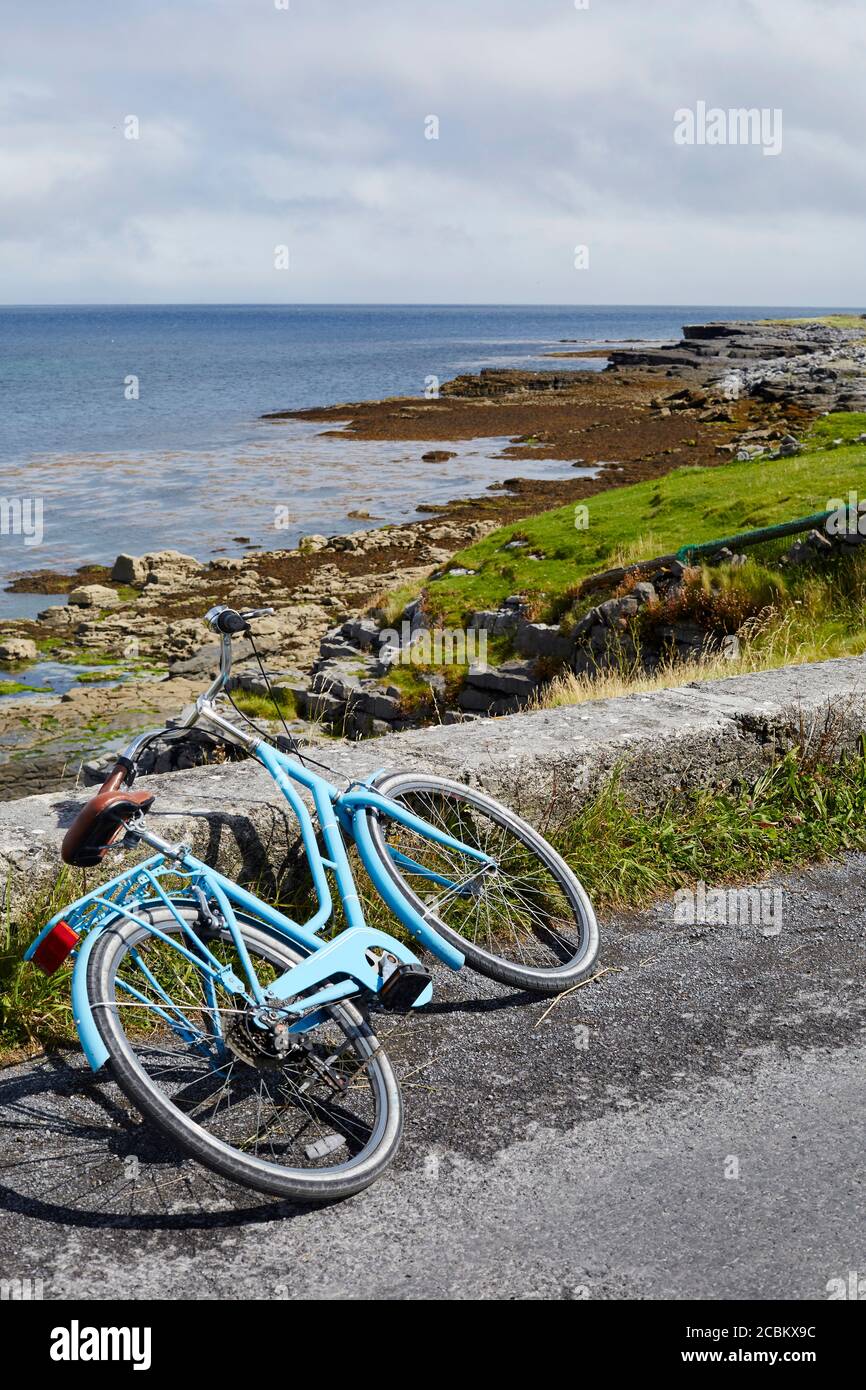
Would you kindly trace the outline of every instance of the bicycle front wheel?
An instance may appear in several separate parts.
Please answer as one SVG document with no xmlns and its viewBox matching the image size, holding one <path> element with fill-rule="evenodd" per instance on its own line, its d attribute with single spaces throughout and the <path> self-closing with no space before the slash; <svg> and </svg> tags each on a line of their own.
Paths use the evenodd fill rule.
<svg viewBox="0 0 866 1390">
<path fill-rule="evenodd" d="M 269 1033 L 239 995 L 226 990 L 177 947 L 193 948 L 193 942 L 167 908 L 139 910 L 136 921 L 121 918 L 104 929 L 88 961 L 88 993 L 98 1028 L 110 1055 L 114 1079 L 137 1108 L 202 1163 L 234 1181 L 273 1195 L 303 1201 L 334 1199 L 353 1195 L 378 1178 L 396 1154 L 402 1131 L 402 1105 L 397 1079 L 375 1035 L 355 1007 L 345 1002 L 321 1009 L 318 1025 L 290 1039 L 276 1027 Z M 237 918 L 249 962 L 263 988 L 301 959 L 290 946 L 250 918 Z M 195 907 L 178 904 L 178 911 L 210 953 L 244 980 L 247 969 L 228 930 L 204 926 Z"/>
<path fill-rule="evenodd" d="M 598 950 L 598 930 L 592 906 L 579 880 L 561 857 L 537 831 L 505 807 L 476 789 L 440 778 L 411 773 L 384 773 L 370 785 L 433 827 L 490 857 L 492 867 L 483 866 L 469 855 L 450 848 L 375 809 L 365 811 L 372 842 L 386 874 L 418 914 L 424 916 L 438 934 L 462 951 L 471 967 L 497 981 L 544 993 L 557 993 L 570 986 L 591 967 Z"/>
</svg>

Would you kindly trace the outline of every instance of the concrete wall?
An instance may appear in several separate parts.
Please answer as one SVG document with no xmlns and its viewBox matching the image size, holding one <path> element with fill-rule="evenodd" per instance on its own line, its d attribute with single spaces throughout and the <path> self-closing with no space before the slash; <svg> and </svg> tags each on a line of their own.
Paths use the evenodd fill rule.
<svg viewBox="0 0 866 1390">
<path fill-rule="evenodd" d="M 838 750 L 855 747 L 866 720 L 866 666 L 861 659 L 841 659 L 758 674 L 459 726 L 444 726 L 317 752 L 345 779 L 362 777 L 381 766 L 421 768 L 484 787 L 531 817 L 552 806 L 558 815 L 577 807 L 614 768 L 620 767 L 624 786 L 644 803 L 659 801 L 677 787 L 722 785 L 738 777 L 754 778 L 800 730 L 813 740 L 826 739 Z M 294 822 L 273 783 L 256 763 L 240 763 L 142 779 L 137 785 L 159 792 L 150 823 L 157 832 L 172 840 L 182 837 L 227 869 L 257 878 L 263 891 L 294 859 Z M 85 796 L 53 793 L 0 803 L 0 872 L 11 882 L 12 902 L 21 903 L 56 877 L 62 835 Z M 70 897 L 85 879 L 75 870 L 68 887 Z M 109 873 L 90 870 L 86 881 L 92 887 Z M 122 861 L 113 854 L 108 871 L 116 872 Z"/>
</svg>

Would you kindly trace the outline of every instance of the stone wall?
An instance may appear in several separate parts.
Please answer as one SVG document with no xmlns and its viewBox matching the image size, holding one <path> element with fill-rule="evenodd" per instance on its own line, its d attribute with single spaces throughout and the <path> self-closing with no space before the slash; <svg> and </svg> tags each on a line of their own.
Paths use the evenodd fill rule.
<svg viewBox="0 0 866 1390">
<path fill-rule="evenodd" d="M 830 741 L 836 749 L 854 748 L 866 721 L 866 667 L 861 659 L 842 659 L 770 672 L 458 726 L 441 726 L 394 735 L 384 743 L 377 740 L 313 751 L 334 766 L 337 780 L 363 777 L 381 766 L 421 768 L 486 788 L 529 816 L 564 815 L 579 807 L 614 769 L 620 767 L 624 787 L 644 803 L 656 802 L 678 787 L 725 785 L 738 778 L 755 778 L 794 736 Z M 199 853 L 258 882 L 264 892 L 295 859 L 295 826 L 276 788 L 257 763 L 233 763 L 139 780 L 158 794 L 150 824 L 167 838 L 190 838 Z M 13 905 L 19 905 L 57 875 L 61 836 L 85 797 L 54 793 L 0 804 L 0 869 L 10 882 Z M 83 881 L 76 871 L 69 886 L 71 896 Z M 107 875 L 89 873 L 91 887 Z"/>
</svg>

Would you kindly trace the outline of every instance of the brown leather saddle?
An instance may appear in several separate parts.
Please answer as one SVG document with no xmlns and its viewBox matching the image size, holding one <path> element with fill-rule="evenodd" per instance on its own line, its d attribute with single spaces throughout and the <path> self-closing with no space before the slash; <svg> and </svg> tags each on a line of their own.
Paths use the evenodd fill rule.
<svg viewBox="0 0 866 1390">
<path fill-rule="evenodd" d="M 79 867 L 92 867 L 100 863 L 111 846 L 122 837 L 130 820 L 138 814 L 149 810 L 155 798 L 153 792 L 124 790 L 123 784 L 133 769 L 126 760 L 118 762 L 97 793 L 82 809 L 66 832 L 61 849 L 61 856 L 64 862 Z"/>
</svg>

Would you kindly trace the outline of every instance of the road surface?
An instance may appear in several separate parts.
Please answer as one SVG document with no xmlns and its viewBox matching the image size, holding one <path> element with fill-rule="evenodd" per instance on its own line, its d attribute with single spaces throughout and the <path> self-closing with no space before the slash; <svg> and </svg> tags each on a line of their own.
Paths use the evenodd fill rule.
<svg viewBox="0 0 866 1390">
<path fill-rule="evenodd" d="M 866 1273 L 866 1186 L 864 1160 L 866 856 L 777 877 L 765 885 L 781 889 L 781 931 L 748 922 L 714 926 L 678 924 L 671 904 L 604 920 L 597 978 L 555 1003 L 515 994 L 471 975 L 437 972 L 437 1001 L 424 1016 L 384 1021 L 404 1085 L 408 1128 L 399 1160 L 387 1178 L 348 1204 L 314 1210 L 285 1207 L 229 1187 L 166 1149 L 160 1139 L 127 1119 L 111 1088 L 91 1078 L 74 1050 L 5 1069 L 0 1075 L 0 1241 L 3 1279 L 31 1279 L 47 1298 L 722 1299 L 827 1299 L 830 1281 Z"/>
</svg>

